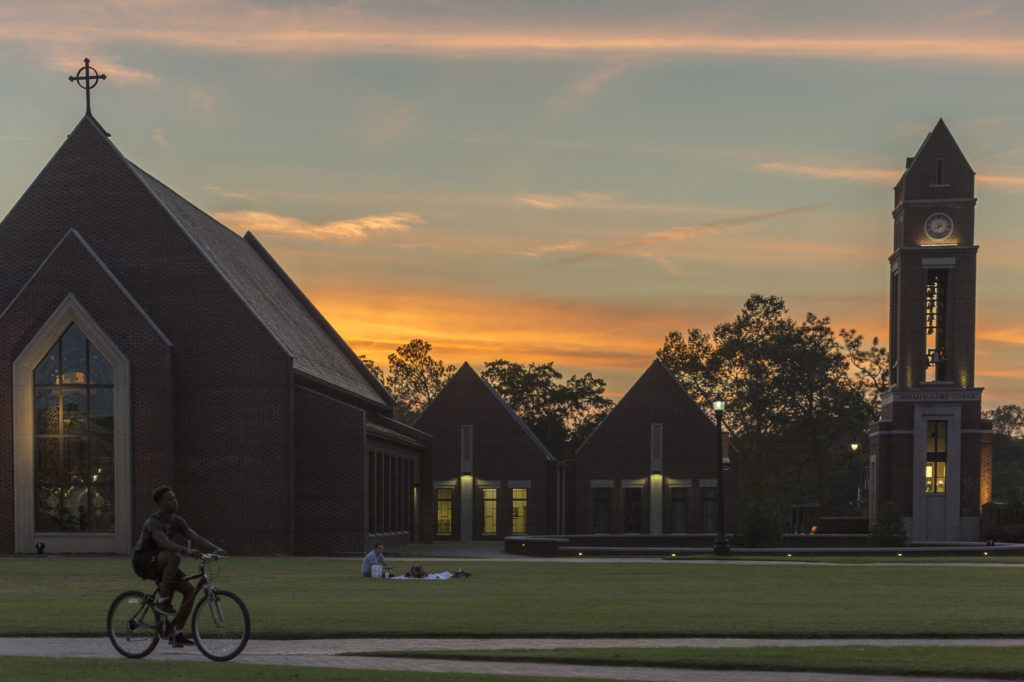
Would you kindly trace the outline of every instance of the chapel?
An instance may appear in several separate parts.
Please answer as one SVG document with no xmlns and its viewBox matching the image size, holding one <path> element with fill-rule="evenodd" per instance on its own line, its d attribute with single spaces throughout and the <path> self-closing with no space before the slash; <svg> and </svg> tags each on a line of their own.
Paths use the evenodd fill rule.
<svg viewBox="0 0 1024 682">
<path fill-rule="evenodd" d="M 0 553 L 29 552 L 41 541 L 49 552 L 127 553 L 153 507 L 151 490 L 166 483 L 177 491 L 181 515 L 203 535 L 234 554 L 358 553 L 381 537 L 396 545 L 418 540 L 415 488 L 431 437 L 393 419 L 393 399 L 253 234 L 237 235 L 125 157 L 89 109 L 0 225 Z"/>
</svg>

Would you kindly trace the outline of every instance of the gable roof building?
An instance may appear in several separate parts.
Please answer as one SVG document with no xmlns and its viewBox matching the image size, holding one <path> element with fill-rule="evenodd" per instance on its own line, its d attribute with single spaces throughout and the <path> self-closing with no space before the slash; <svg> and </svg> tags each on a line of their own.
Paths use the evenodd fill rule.
<svg viewBox="0 0 1024 682">
<path fill-rule="evenodd" d="M 424 537 L 455 540 L 498 539 L 508 535 L 556 533 L 564 522 L 557 513 L 565 494 L 565 471 L 539 439 L 489 383 L 465 362 L 415 422 L 415 427 L 433 436 L 433 446 L 425 476 L 432 481 L 431 499 L 426 506 L 430 511 L 424 527 Z"/>
<path fill-rule="evenodd" d="M 576 452 L 576 533 L 712 533 L 716 528 L 717 476 L 717 428 L 660 360 L 655 360 Z M 726 526 L 730 528 L 735 524 L 736 488 L 734 470 L 725 474 Z M 723 453 L 736 454 L 724 435 Z"/>
<path fill-rule="evenodd" d="M 356 551 L 378 534 L 411 540 L 415 537 L 412 492 L 430 438 L 392 420 L 393 399 L 252 234 L 240 237 L 125 158 L 90 114 L 86 115 L 0 224 L 0 408 L 4 415 L 0 456 L 0 551 L 29 551 L 38 539 L 58 551 L 127 551 L 152 507 L 148 492 L 164 482 L 177 489 L 184 516 L 199 532 L 232 551 L 256 553 Z"/>
</svg>

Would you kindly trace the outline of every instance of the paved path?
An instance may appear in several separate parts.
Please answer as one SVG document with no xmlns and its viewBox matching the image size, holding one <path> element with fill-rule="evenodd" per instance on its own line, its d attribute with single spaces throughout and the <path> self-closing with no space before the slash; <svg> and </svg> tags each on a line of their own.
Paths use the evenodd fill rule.
<svg viewBox="0 0 1024 682">
<path fill-rule="evenodd" d="M 240 663 L 402 671 L 445 672 L 626 680 L 734 682 L 891 682 L 913 680 L 952 680 L 957 678 L 936 678 L 779 672 L 683 670 L 645 667 L 606 666 L 507 662 L 461 661 L 409 658 L 384 658 L 357 655 L 372 651 L 418 651 L 464 649 L 493 650 L 512 649 L 597 648 L 621 646 L 650 648 L 663 647 L 693 647 L 736 648 L 760 646 L 904 646 L 937 645 L 994 646 L 1024 646 L 1024 639 L 852 639 L 654 638 L 623 639 L 603 638 L 574 639 L 554 638 L 493 639 L 473 638 L 352 638 L 309 640 L 253 640 L 236 660 Z M 118 658 L 107 638 L 19 638 L 0 638 L 0 655 L 52 656 L 98 658 Z M 173 649 L 162 643 L 150 657 L 154 659 L 205 660 L 195 648 Z"/>
</svg>

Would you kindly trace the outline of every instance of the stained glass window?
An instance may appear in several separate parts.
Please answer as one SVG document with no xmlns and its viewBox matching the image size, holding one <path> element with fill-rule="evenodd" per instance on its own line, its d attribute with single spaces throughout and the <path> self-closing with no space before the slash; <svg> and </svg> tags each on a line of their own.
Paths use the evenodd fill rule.
<svg viewBox="0 0 1024 682">
<path fill-rule="evenodd" d="M 72 324 L 34 370 L 34 478 L 35 528 L 37 532 L 114 532 L 114 446 L 113 367 L 76 325 Z"/>
</svg>

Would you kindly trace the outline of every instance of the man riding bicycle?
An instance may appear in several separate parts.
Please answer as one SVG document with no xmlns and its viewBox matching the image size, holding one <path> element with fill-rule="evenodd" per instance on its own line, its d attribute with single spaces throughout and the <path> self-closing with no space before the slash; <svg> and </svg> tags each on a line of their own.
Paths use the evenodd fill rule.
<svg viewBox="0 0 1024 682">
<path fill-rule="evenodd" d="M 153 498 L 159 509 L 147 519 L 131 556 L 133 569 L 138 576 L 144 579 L 158 580 L 160 598 L 154 606 L 154 611 L 173 619 L 172 645 L 176 647 L 193 644 L 192 640 L 185 636 L 181 628 L 187 621 L 195 591 L 190 581 L 184 579 L 185 573 L 179 567 L 183 553 L 198 558 L 201 549 L 225 556 L 225 551 L 199 535 L 177 514 L 178 506 L 176 496 L 169 486 L 163 485 L 154 490 Z M 183 594 L 180 610 L 175 610 L 171 603 L 171 598 L 175 590 Z M 181 546 L 170 538 L 175 535 L 184 536 L 188 541 L 188 546 Z"/>
</svg>

